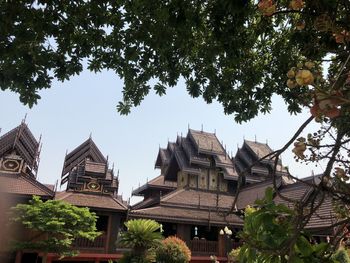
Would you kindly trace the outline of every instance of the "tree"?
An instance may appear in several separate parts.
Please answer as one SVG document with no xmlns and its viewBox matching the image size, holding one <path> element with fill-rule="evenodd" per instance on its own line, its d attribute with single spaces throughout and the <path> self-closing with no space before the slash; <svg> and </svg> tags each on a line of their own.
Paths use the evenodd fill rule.
<svg viewBox="0 0 350 263">
<path fill-rule="evenodd" d="M 105 69 L 113 70 L 124 79 L 123 100 L 117 107 L 121 113 L 128 113 L 132 106 L 139 105 L 152 88 L 160 95 L 164 95 L 168 87 L 175 86 L 180 78 L 184 78 L 189 94 L 194 97 L 202 96 L 207 102 L 220 101 L 226 114 L 233 114 L 237 122 L 247 121 L 261 112 L 266 114 L 270 109 L 272 94 L 278 94 L 284 99 L 290 113 L 298 113 L 303 108 L 310 108 L 310 116 L 291 137 L 285 145 L 265 158 L 275 159 L 277 168 L 278 157 L 291 146 L 299 162 L 322 164 L 325 168 L 318 184 L 308 185 L 314 189 L 313 197 L 304 201 L 288 199 L 278 191 L 275 172 L 271 171 L 274 182 L 275 194 L 301 208 L 314 208 L 292 215 L 296 230 L 303 229 L 313 213 L 326 197 L 331 196 L 340 218 L 329 228 L 336 228 L 340 237 L 347 234 L 346 227 L 350 222 L 349 208 L 350 138 L 350 27 L 350 2 L 346 0 L 276 0 L 170 1 L 147 1 L 143 0 L 123 1 L 52 1 L 3 1 L 0 5 L 1 14 L 3 18 L 0 22 L 1 33 L 0 46 L 0 87 L 18 92 L 22 102 L 32 105 L 37 102 L 39 89 L 50 87 L 52 78 L 64 80 L 83 71 L 83 59 L 88 60 L 88 68 L 93 71 Z M 320 129 L 309 134 L 303 134 L 304 128 L 315 119 L 320 125 Z M 293 252 L 296 237 L 293 242 L 284 242 L 285 248 Z M 341 238 L 334 238 L 331 242 L 335 250 Z M 156 79 L 157 83 L 151 87 L 150 79 Z"/>
<path fill-rule="evenodd" d="M 151 262 L 154 257 L 154 249 L 160 244 L 163 237 L 160 231 L 162 226 L 154 220 L 146 219 L 133 219 L 125 222 L 125 226 L 127 227 L 127 231 L 121 233 L 120 240 L 120 244 L 126 247 L 131 249 L 131 252 L 126 252 L 120 262 L 126 263 L 147 263 Z"/>
<path fill-rule="evenodd" d="M 15 249 L 19 250 L 26 249 L 30 249 L 44 252 L 43 263 L 45 263 L 47 258 L 47 252 L 56 253 L 62 257 L 75 255 L 79 252 L 73 249 L 72 245 L 75 239 L 81 237 L 93 240 L 101 234 L 96 231 L 96 224 L 97 216 L 87 208 L 80 208 L 64 202 L 55 200 L 42 201 L 39 197 L 33 195 L 33 199 L 29 201 L 29 204 L 19 204 L 15 207 L 12 208 L 12 214 L 11 221 L 19 223 L 26 228 L 43 235 L 45 237 L 37 241 L 15 241 Z"/>
</svg>

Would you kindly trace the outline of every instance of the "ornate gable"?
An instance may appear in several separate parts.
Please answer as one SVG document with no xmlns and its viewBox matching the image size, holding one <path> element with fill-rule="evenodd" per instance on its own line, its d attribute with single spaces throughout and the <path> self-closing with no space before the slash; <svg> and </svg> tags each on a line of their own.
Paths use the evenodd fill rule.
<svg viewBox="0 0 350 263">
<path fill-rule="evenodd" d="M 61 181 L 61 185 L 67 182 L 67 190 L 71 190 L 75 191 L 104 194 L 110 194 L 117 195 L 119 182 L 118 178 L 114 176 L 114 170 L 108 168 L 108 160 L 104 157 L 90 137 L 88 140 L 83 143 L 71 152 L 66 155 L 63 167 Z"/>
<path fill-rule="evenodd" d="M 35 176 L 38 168 L 40 143 L 35 138 L 31 132 L 26 124 L 23 121 L 20 125 L 6 133 L 0 137 L 0 171 L 7 173 L 20 173 L 22 172 L 31 176 Z"/>
</svg>

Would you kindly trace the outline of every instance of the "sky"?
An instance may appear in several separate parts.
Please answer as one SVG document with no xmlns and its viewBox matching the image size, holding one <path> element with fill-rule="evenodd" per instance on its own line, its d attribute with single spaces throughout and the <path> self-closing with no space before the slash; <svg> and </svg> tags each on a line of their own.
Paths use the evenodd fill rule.
<svg viewBox="0 0 350 263">
<path fill-rule="evenodd" d="M 120 116 L 116 109 L 117 102 L 121 100 L 123 83 L 115 73 L 107 71 L 98 74 L 87 71 L 63 83 L 54 81 L 51 88 L 40 92 L 42 99 L 31 109 L 21 104 L 17 94 L 7 91 L 0 91 L 0 136 L 19 125 L 27 113 L 26 122 L 37 140 L 41 134 L 43 146 L 41 151 L 38 178 L 40 182 L 54 184 L 60 179 L 65 153 L 71 151 L 87 139 L 90 135 L 100 150 L 110 160 L 110 167 L 114 163 L 115 171 L 119 170 L 120 187 L 118 192 L 127 200 L 131 195 L 131 191 L 151 179 L 159 175 L 160 170 L 155 170 L 154 166 L 159 147 L 166 147 L 168 141 L 175 141 L 177 135 L 186 135 L 188 128 L 210 132 L 216 132 L 218 139 L 226 145 L 227 151 L 234 154 L 242 144 L 244 139 L 267 143 L 273 149 L 279 149 L 289 140 L 300 125 L 308 118 L 309 114 L 307 110 L 297 116 L 289 114 L 282 99 L 276 96 L 273 99 L 272 110 L 271 114 L 261 115 L 247 123 L 239 124 L 234 122 L 233 116 L 224 115 L 222 106 L 218 103 L 206 104 L 202 98 L 193 99 L 187 93 L 184 85 L 181 81 L 177 86 L 168 90 L 167 95 L 160 97 L 154 94 L 147 96 L 140 106 L 133 108 L 130 114 L 126 116 Z M 289 148 L 282 156 L 282 161 L 284 165 L 288 166 L 292 174 L 300 178 L 310 176 L 313 170 L 317 173 L 317 168 L 298 164 L 294 161 L 292 152 Z M 315 123 L 311 123 L 310 131 L 314 131 L 318 128 Z"/>
</svg>

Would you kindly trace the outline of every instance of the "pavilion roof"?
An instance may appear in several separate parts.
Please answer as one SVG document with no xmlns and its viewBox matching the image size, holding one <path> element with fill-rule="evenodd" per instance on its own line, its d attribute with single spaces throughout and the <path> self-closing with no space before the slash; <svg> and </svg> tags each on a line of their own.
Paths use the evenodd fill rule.
<svg viewBox="0 0 350 263">
<path fill-rule="evenodd" d="M 20 125 L 6 133 L 0 137 L 0 157 L 8 153 L 15 151 L 21 156 L 29 167 L 36 170 L 38 168 L 38 164 L 37 159 L 38 159 L 40 143 L 36 140 L 26 124 L 23 121 Z"/>
<path fill-rule="evenodd" d="M 0 187 L 2 192 L 12 194 L 31 197 L 33 195 L 50 198 L 54 196 L 53 185 L 45 185 L 39 182 L 34 178 L 30 176 L 23 174 L 12 174 L 4 173 L 0 172 Z"/>
<path fill-rule="evenodd" d="M 165 180 L 163 175 L 160 175 L 155 178 L 149 181 L 145 184 L 139 187 L 132 192 L 132 195 L 142 195 L 147 191 L 151 189 L 162 190 L 172 190 L 176 189 L 177 185 L 177 182 Z"/>
<path fill-rule="evenodd" d="M 87 207 L 95 209 L 111 210 L 118 211 L 126 211 L 127 207 L 122 201 L 116 198 L 111 195 L 99 195 L 87 193 L 81 193 L 69 191 L 65 191 L 61 192 L 57 192 L 55 198 L 57 200 L 61 200 L 77 206 L 83 207 Z"/>
<path fill-rule="evenodd" d="M 149 218 L 161 221 L 183 223 L 189 223 L 193 224 L 195 223 L 207 225 L 209 224 L 214 225 L 227 225 L 227 224 L 240 226 L 243 225 L 242 219 L 237 216 L 232 214 L 225 216 L 224 211 L 211 210 L 207 208 L 197 209 L 186 207 L 172 207 L 159 205 L 161 206 L 157 206 L 143 209 L 134 210 L 130 211 L 129 216 L 131 218 Z"/>
<path fill-rule="evenodd" d="M 72 151 L 66 155 L 63 166 L 62 175 L 62 185 L 67 179 L 67 174 L 75 167 L 81 163 L 88 158 L 90 159 L 87 167 L 91 168 L 92 170 L 96 170 L 100 171 L 101 169 L 106 171 L 107 160 L 100 151 L 94 142 L 91 137 L 77 147 Z"/>
</svg>

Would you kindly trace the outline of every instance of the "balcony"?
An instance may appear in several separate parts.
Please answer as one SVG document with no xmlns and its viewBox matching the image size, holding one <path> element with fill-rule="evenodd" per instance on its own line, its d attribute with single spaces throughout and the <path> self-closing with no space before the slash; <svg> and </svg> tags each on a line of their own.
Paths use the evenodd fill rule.
<svg viewBox="0 0 350 263">
<path fill-rule="evenodd" d="M 74 241 L 73 246 L 76 249 L 80 249 L 98 251 L 105 250 L 106 246 L 106 239 L 107 237 L 105 233 L 104 233 L 99 236 L 93 241 L 89 240 L 85 238 L 78 238 Z"/>
<path fill-rule="evenodd" d="M 193 239 L 195 240 L 190 240 L 188 246 L 191 251 L 193 255 L 199 255 L 203 256 L 210 255 L 216 255 L 218 252 L 218 242 L 216 241 L 210 241 L 202 239 Z"/>
</svg>

